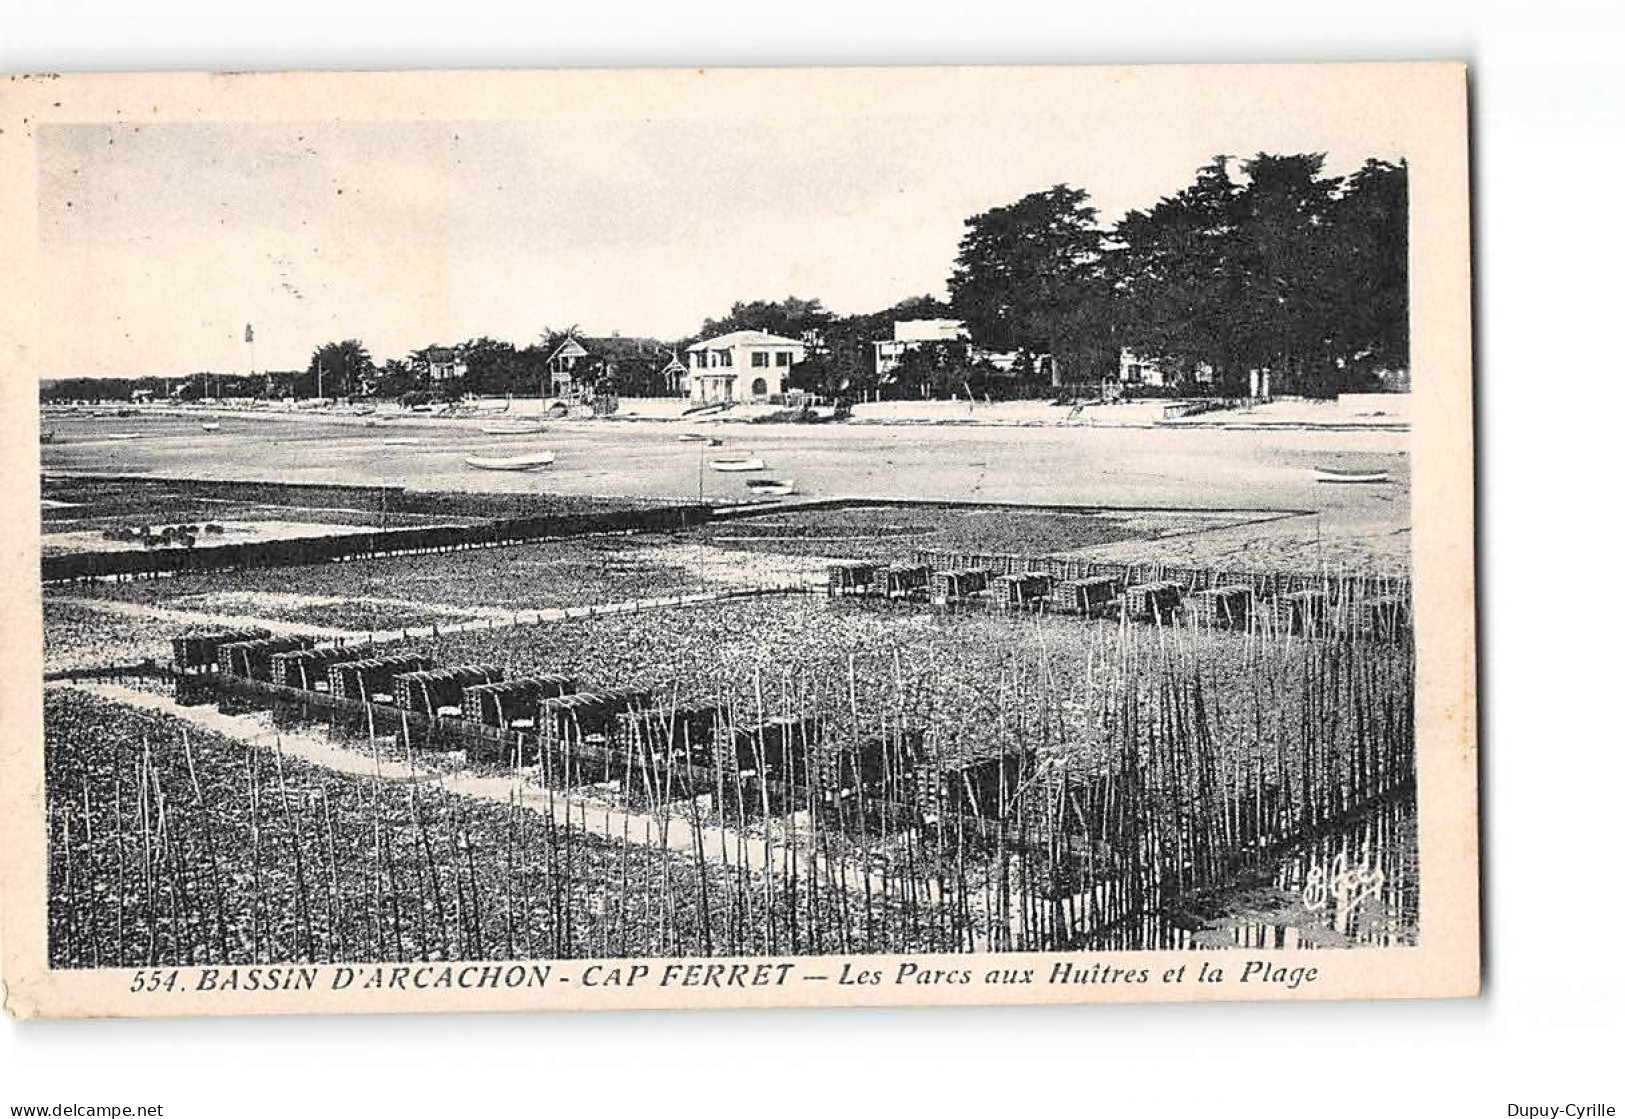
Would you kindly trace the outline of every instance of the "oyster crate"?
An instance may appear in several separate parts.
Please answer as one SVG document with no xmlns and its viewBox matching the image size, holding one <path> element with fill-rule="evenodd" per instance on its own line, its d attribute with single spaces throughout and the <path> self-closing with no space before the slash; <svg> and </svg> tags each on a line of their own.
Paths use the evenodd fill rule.
<svg viewBox="0 0 1625 1119">
<path fill-rule="evenodd" d="M 989 571 L 979 569 L 953 571 L 936 571 L 931 576 L 931 596 L 933 601 L 942 602 L 962 599 L 987 589 L 989 585 Z"/>
<path fill-rule="evenodd" d="M 393 679 L 398 674 L 423 670 L 432 667 L 432 660 L 420 655 L 398 654 L 336 663 L 328 666 L 329 692 L 336 697 L 361 701 L 371 701 L 373 696 L 382 693 L 393 695 Z"/>
<path fill-rule="evenodd" d="M 218 651 L 219 670 L 224 673 L 234 674 L 257 680 L 270 680 L 272 671 L 271 657 L 278 653 L 313 648 L 314 640 L 303 636 L 276 636 L 222 644 Z"/>
<path fill-rule="evenodd" d="M 561 674 L 547 674 L 517 679 L 471 684 L 463 689 L 461 706 L 463 717 L 487 726 L 506 728 L 518 720 L 528 720 L 534 725 L 543 701 L 576 692 L 578 683 L 572 678 Z"/>
<path fill-rule="evenodd" d="M 1182 586 L 1168 579 L 1128 585 L 1124 592 L 1124 605 L 1127 613 L 1132 619 L 1153 621 L 1168 620 L 1178 610 L 1182 597 Z"/>
<path fill-rule="evenodd" d="M 1028 608 L 1046 600 L 1050 597 L 1055 582 L 1049 574 L 1029 573 L 1003 575 L 994 580 L 992 585 L 994 601 L 1000 609 L 1013 610 Z"/>
<path fill-rule="evenodd" d="M 1285 632 L 1312 633 L 1322 626 L 1328 615 L 1329 598 L 1323 590 L 1305 589 L 1279 595 L 1271 600 L 1270 616 L 1273 626 Z"/>
<path fill-rule="evenodd" d="M 1123 581 L 1120 577 L 1109 575 L 1098 575 L 1065 581 L 1057 585 L 1052 596 L 1052 607 L 1060 612 L 1090 615 L 1102 612 L 1122 593 Z"/>
<path fill-rule="evenodd" d="M 1252 595 L 1250 588 L 1239 586 L 1222 586 L 1195 592 L 1187 601 L 1186 605 L 1193 618 L 1201 624 L 1213 627 L 1244 628 L 1248 623 L 1251 611 Z"/>
<path fill-rule="evenodd" d="M 503 669 L 487 665 L 465 665 L 460 666 L 405 672 L 394 676 L 393 687 L 396 706 L 405 711 L 433 716 L 446 707 L 456 707 L 460 710 L 465 689 L 472 685 L 502 681 Z"/>
</svg>

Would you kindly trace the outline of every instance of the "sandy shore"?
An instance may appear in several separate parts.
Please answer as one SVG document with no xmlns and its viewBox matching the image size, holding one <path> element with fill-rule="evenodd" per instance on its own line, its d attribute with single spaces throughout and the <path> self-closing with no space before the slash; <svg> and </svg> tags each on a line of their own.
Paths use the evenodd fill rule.
<svg viewBox="0 0 1625 1119">
<path fill-rule="evenodd" d="M 460 421 L 415 422 L 413 445 L 392 444 L 392 429 L 301 418 L 245 416 L 223 420 L 219 430 L 202 433 L 194 419 L 150 415 L 113 421 L 66 417 L 57 422 L 58 441 L 40 448 L 46 472 L 151 474 L 159 476 L 366 485 L 402 485 L 427 491 L 530 492 L 724 502 L 747 498 L 743 478 L 708 469 L 711 457 L 744 453 L 764 459 L 768 476 L 795 479 L 798 497 L 991 502 L 1109 507 L 1294 511 L 1303 515 L 1252 529 L 1166 542 L 1171 561 L 1209 564 L 1265 548 L 1248 567 L 1287 557 L 1399 573 L 1409 562 L 1409 435 L 1399 430 L 1359 430 L 1061 427 L 710 424 L 705 431 L 724 441 L 718 449 L 676 440 L 682 425 L 590 422 L 552 424 L 540 436 L 489 436 Z M 531 449 L 555 450 L 558 462 L 544 471 L 505 474 L 469 468 L 469 455 L 503 455 Z M 1386 470 L 1394 481 L 1381 486 L 1335 486 L 1316 482 L 1317 466 Z M 108 427 L 115 425 L 136 439 L 107 440 Z"/>
</svg>

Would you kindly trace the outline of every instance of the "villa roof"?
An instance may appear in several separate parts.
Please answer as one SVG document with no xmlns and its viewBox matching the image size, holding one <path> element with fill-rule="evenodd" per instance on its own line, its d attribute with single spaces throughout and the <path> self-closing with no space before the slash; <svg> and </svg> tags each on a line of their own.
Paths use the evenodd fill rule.
<svg viewBox="0 0 1625 1119">
<path fill-rule="evenodd" d="M 730 349 L 740 345 L 777 346 L 805 346 L 801 341 L 771 334 L 765 331 L 748 329 L 734 331 L 694 343 L 687 348 L 689 352 L 718 349 Z"/>
<path fill-rule="evenodd" d="M 582 335 L 570 335 L 549 356 L 556 357 L 562 354 L 590 354 L 605 358 L 626 359 L 639 358 L 655 361 L 672 352 L 668 345 L 652 338 L 621 336 L 598 337 Z"/>
</svg>

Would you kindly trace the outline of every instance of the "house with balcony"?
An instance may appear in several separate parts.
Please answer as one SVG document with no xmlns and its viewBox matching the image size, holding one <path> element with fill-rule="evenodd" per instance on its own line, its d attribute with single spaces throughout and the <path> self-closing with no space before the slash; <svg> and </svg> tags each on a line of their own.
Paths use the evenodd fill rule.
<svg viewBox="0 0 1625 1119">
<path fill-rule="evenodd" d="M 685 367 L 671 348 L 655 339 L 619 336 L 593 337 L 571 335 L 558 345 L 547 361 L 549 395 L 561 398 L 579 396 L 588 390 L 606 386 L 618 394 L 633 396 L 683 395 Z"/>
<path fill-rule="evenodd" d="M 467 376 L 467 366 L 456 349 L 450 347 L 432 346 L 423 351 L 423 367 L 429 385 L 439 386 L 451 382 L 459 382 Z"/>
<path fill-rule="evenodd" d="M 763 401 L 785 393 L 785 381 L 792 367 L 806 358 L 806 342 L 755 330 L 739 330 L 697 342 L 688 347 L 688 397 L 696 403 L 711 403 Z"/>
</svg>

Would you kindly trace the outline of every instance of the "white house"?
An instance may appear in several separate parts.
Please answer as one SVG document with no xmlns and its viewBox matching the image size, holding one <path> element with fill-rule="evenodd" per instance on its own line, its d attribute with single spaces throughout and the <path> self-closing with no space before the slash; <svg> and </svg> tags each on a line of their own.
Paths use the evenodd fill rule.
<svg viewBox="0 0 1625 1119">
<path fill-rule="evenodd" d="M 430 347 L 424 354 L 427 377 L 431 384 L 436 384 L 463 379 L 467 374 L 467 366 L 455 349 L 446 347 Z"/>
<path fill-rule="evenodd" d="M 805 358 L 807 348 L 804 342 L 755 330 L 738 330 L 688 346 L 688 396 L 697 403 L 762 400 L 783 394 L 785 378 L 793 366 Z"/>
<path fill-rule="evenodd" d="M 1119 371 L 1119 381 L 1124 384 L 1163 386 L 1169 382 L 1170 377 L 1155 359 L 1139 355 L 1126 347 L 1120 350 Z M 1194 379 L 1199 383 L 1211 383 L 1214 376 L 1213 367 L 1206 363 L 1199 363 L 1194 372 Z"/>
<path fill-rule="evenodd" d="M 892 338 L 873 342 L 876 374 L 882 381 L 896 370 L 906 353 L 930 345 L 951 345 L 958 349 L 967 364 L 985 363 L 1001 373 L 1008 374 L 1018 367 L 1023 355 L 1021 351 L 995 351 L 976 345 L 971 341 L 968 329 L 962 321 L 947 319 L 920 319 L 894 321 Z M 1051 367 L 1050 355 L 1042 354 L 1031 357 L 1035 367 L 1042 375 Z"/>
<path fill-rule="evenodd" d="M 899 365 L 905 353 L 927 344 L 944 343 L 964 343 L 969 354 L 968 331 L 962 321 L 949 319 L 900 320 L 893 323 L 893 338 L 873 342 L 876 374 L 881 378 L 889 376 Z"/>
</svg>

